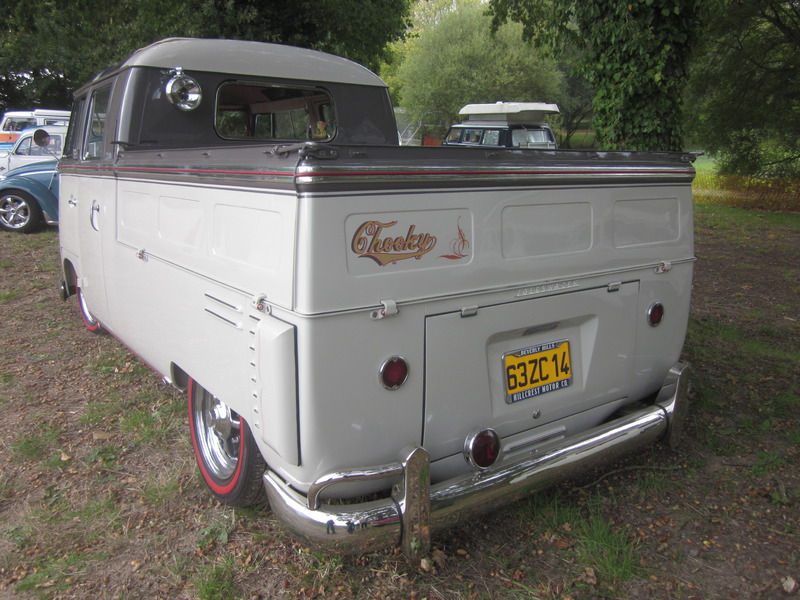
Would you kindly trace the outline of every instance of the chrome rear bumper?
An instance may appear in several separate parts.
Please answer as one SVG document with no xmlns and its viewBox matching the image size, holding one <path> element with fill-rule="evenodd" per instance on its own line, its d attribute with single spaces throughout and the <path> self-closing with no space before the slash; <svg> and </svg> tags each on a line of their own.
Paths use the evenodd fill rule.
<svg viewBox="0 0 800 600">
<path fill-rule="evenodd" d="M 263 477 L 273 513 L 300 538 L 322 550 L 356 553 L 397 544 L 412 558 L 420 557 L 429 551 L 431 531 L 498 507 L 586 470 L 607 463 L 636 450 L 664 439 L 673 446 L 681 434 L 686 405 L 688 363 L 678 363 L 670 371 L 653 405 L 564 440 L 557 446 L 537 455 L 527 456 L 482 472 L 470 473 L 431 486 L 429 476 L 429 455 L 422 447 L 404 448 L 397 463 L 333 473 L 318 480 L 304 496 L 291 489 L 274 473 L 268 470 Z M 329 485 L 349 480 L 385 478 L 393 478 L 402 477 L 391 498 L 358 504 L 338 505 L 321 504 L 318 499 L 321 491 Z"/>
</svg>

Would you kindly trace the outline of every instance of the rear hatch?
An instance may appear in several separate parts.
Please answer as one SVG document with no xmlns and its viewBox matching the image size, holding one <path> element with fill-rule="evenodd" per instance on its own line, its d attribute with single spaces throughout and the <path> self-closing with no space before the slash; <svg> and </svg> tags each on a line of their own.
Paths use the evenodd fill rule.
<svg viewBox="0 0 800 600">
<path fill-rule="evenodd" d="M 568 434 L 564 425 L 551 426 L 561 419 L 607 405 L 627 397 L 632 375 L 636 330 L 635 317 L 639 291 L 638 281 L 569 292 L 480 308 L 468 317 L 461 310 L 426 318 L 426 355 L 424 444 L 434 460 L 462 453 L 466 436 L 476 428 L 493 427 L 502 438 L 514 437 L 506 442 L 506 452 L 520 450 Z"/>
</svg>

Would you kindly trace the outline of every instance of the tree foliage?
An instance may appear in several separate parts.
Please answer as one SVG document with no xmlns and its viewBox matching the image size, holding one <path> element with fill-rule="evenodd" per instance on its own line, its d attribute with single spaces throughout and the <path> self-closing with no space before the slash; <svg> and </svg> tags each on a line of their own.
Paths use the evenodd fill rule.
<svg viewBox="0 0 800 600">
<path fill-rule="evenodd" d="M 558 94 L 561 77 L 554 62 L 522 42 L 522 26 L 508 23 L 492 35 L 491 20 L 485 13 L 485 5 L 477 0 L 463 0 L 457 3 L 447 2 L 420 3 L 423 12 L 417 15 L 412 35 L 396 50 L 394 68 L 383 68 L 381 73 L 399 98 L 399 103 L 411 116 L 441 130 L 459 120 L 458 111 L 464 104 L 503 101 L 555 101 Z"/>
<path fill-rule="evenodd" d="M 733 174 L 800 175 L 800 59 L 800 5 L 796 2 L 772 0 L 720 0 L 710 6 L 710 13 L 704 20 L 707 25 L 693 69 L 690 90 L 688 123 L 705 149 L 719 156 L 725 170 Z"/>
<path fill-rule="evenodd" d="M 387 42 L 402 36 L 406 29 L 411 0 L 291 0 L 170 0 L 36 0 L 5 0 L 0 6 L 0 17 L 4 25 L 0 57 L 0 108 L 68 107 L 72 91 L 100 70 L 122 59 L 136 49 L 162 38 L 175 36 L 244 39 L 288 44 L 331 52 L 377 69 Z"/>
<path fill-rule="evenodd" d="M 530 0 L 489 0 L 496 27 L 510 20 L 522 22 L 526 38 L 558 55 L 570 43 L 582 51 L 573 66 L 594 88 L 594 125 L 602 147 L 636 150 L 682 150 L 681 101 L 688 75 L 689 53 L 699 26 L 699 0 Z"/>
</svg>

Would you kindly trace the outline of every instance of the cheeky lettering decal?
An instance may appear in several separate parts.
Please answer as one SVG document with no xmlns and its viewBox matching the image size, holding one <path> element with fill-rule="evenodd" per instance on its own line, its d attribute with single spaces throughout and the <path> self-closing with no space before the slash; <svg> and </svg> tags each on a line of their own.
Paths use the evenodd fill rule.
<svg viewBox="0 0 800 600">
<path fill-rule="evenodd" d="M 413 258 L 419 259 L 435 247 L 437 238 L 429 233 L 415 233 L 415 225 L 410 225 L 405 235 L 394 237 L 386 230 L 397 225 L 397 221 L 385 222 L 373 221 L 366 221 L 358 227 L 353 237 L 351 245 L 352 251 L 362 257 L 370 258 L 382 266 L 402 260 Z"/>
</svg>

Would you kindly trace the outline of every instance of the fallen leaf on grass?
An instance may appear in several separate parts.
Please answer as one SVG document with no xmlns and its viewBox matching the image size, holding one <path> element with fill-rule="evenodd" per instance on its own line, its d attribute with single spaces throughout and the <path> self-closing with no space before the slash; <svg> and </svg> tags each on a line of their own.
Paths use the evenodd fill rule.
<svg viewBox="0 0 800 600">
<path fill-rule="evenodd" d="M 440 568 L 444 568 L 447 559 L 447 555 L 442 551 L 437 549 L 438 550 L 434 550 L 431 557 L 434 563 Z"/>
<path fill-rule="evenodd" d="M 563 537 L 565 538 L 558 538 L 554 540 L 553 545 L 556 549 L 563 550 L 567 550 L 573 546 L 573 541 L 569 538 Z"/>
<path fill-rule="evenodd" d="M 591 586 L 597 585 L 597 577 L 594 569 L 588 566 L 581 575 L 577 579 L 578 583 L 579 582 L 585 583 Z"/>
</svg>

